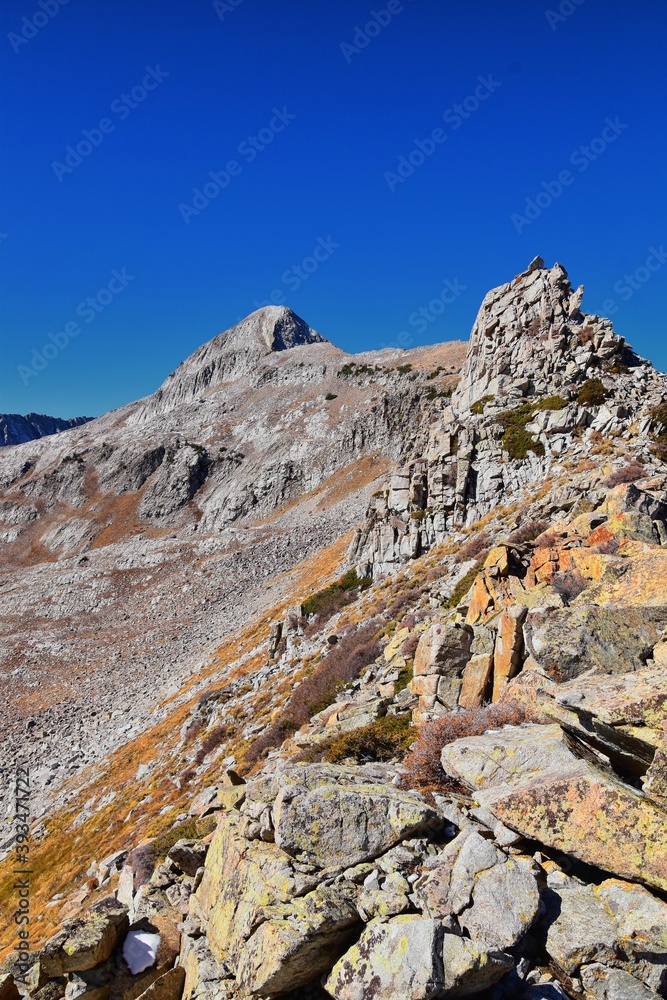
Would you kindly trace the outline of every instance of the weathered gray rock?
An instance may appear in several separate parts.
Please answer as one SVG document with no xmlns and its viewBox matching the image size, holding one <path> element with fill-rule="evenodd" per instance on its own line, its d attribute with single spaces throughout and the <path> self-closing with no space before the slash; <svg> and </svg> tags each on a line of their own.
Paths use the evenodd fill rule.
<svg viewBox="0 0 667 1000">
<path fill-rule="evenodd" d="M 68 972 L 91 969 L 108 959 L 128 925 L 127 908 L 110 897 L 97 902 L 85 915 L 66 922 L 62 930 L 48 941 L 41 952 L 41 959 L 44 970 L 51 977 L 60 976 Z"/>
<path fill-rule="evenodd" d="M 192 876 L 196 874 L 198 869 L 204 865 L 206 856 L 208 849 L 208 844 L 201 841 L 191 840 L 180 840 L 168 851 L 168 857 L 177 864 L 182 871 L 187 875 Z"/>
<path fill-rule="evenodd" d="M 456 741 L 442 748 L 442 764 L 446 772 L 459 778 L 473 790 L 476 800 L 506 825 L 527 837 L 625 878 L 639 880 L 660 889 L 667 889 L 667 812 L 605 769 L 581 747 L 576 748 L 557 725 L 546 726 L 506 727 L 500 732 Z"/>
<path fill-rule="evenodd" d="M 611 969 L 599 964 L 592 964 L 581 969 L 581 980 L 588 993 L 597 1000 L 651 1000 L 651 998 L 658 998 L 660 994 L 651 989 L 626 972 L 618 969 Z"/>
<path fill-rule="evenodd" d="M 472 940 L 480 942 L 489 950 L 503 951 L 512 948 L 521 941 L 536 919 L 540 910 L 540 893 L 537 879 L 529 858 L 509 858 L 503 863 L 481 872 L 476 876 L 472 892 L 472 906 L 459 915 L 459 923 L 469 934 Z"/>
<path fill-rule="evenodd" d="M 472 996 L 498 983 L 507 972 L 512 969 L 514 962 L 511 956 L 488 948 L 486 945 L 457 935 L 446 933 L 443 942 L 444 998 L 460 998 Z"/>
<path fill-rule="evenodd" d="M 441 994 L 444 984 L 443 953 L 443 929 L 440 922 L 413 915 L 397 916 L 388 922 L 373 921 L 366 927 L 359 940 L 334 966 L 325 984 L 326 991 L 337 1000 L 367 1000 L 371 989 L 374 1000 L 430 1000 Z"/>
<path fill-rule="evenodd" d="M 287 905 L 269 909 L 268 917 L 251 936 L 241 956 L 237 969 L 237 978 L 241 987 L 253 995 L 264 996 L 283 993 L 310 983 L 329 970 L 345 949 L 359 919 L 354 903 L 356 893 L 336 887 L 321 887 Z"/>
<path fill-rule="evenodd" d="M 345 771 L 331 767 L 328 771 L 318 771 L 320 785 L 308 788 L 308 775 L 303 776 L 304 783 L 282 787 L 274 806 L 275 843 L 289 854 L 322 867 L 344 863 L 350 866 L 379 856 L 404 839 L 426 831 L 434 832 L 443 824 L 437 812 L 419 794 L 400 791 L 391 785 L 339 785 L 336 780 L 344 780 Z"/>
<path fill-rule="evenodd" d="M 607 880 L 598 886 L 586 885 L 559 872 L 548 875 L 545 923 L 548 927 L 546 942 L 547 951 L 556 964 L 570 976 L 577 975 L 582 966 L 597 964 L 622 970 L 652 989 L 662 990 L 667 983 L 667 905 L 640 886 L 614 879 Z"/>
<path fill-rule="evenodd" d="M 569 680 L 591 670 L 606 674 L 618 674 L 644 668 L 647 658 L 667 627 L 667 601 L 663 607 L 650 606 L 613 607 L 576 606 L 550 611 L 537 610 L 529 612 L 524 628 L 528 652 L 547 675 L 560 682 Z"/>
</svg>

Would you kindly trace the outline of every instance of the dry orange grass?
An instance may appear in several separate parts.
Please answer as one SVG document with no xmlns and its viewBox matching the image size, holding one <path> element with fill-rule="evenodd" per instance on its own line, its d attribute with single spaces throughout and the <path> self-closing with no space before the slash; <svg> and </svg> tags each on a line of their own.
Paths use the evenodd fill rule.
<svg viewBox="0 0 667 1000">
<path fill-rule="evenodd" d="M 84 886 L 85 874 L 92 860 L 98 860 L 118 849 L 130 847 L 169 828 L 178 814 L 186 811 L 198 788 L 189 784 L 179 790 L 172 779 L 183 772 L 194 746 L 179 747 L 179 732 L 200 692 L 181 704 L 174 704 L 196 685 L 210 678 L 211 686 L 251 676 L 266 661 L 264 648 L 271 622 L 284 617 L 288 608 L 312 591 L 321 587 L 339 572 L 351 538 L 350 533 L 326 549 L 278 578 L 284 598 L 244 628 L 227 636 L 208 664 L 164 704 L 174 706 L 164 721 L 111 754 L 106 763 L 93 766 L 67 783 L 74 794 L 67 805 L 48 819 L 43 838 L 31 844 L 31 907 L 35 922 L 32 927 L 31 948 L 37 949 L 61 926 L 60 906 L 45 907 L 54 894 L 62 893 L 66 896 Z M 12 916 L 16 903 L 13 894 L 12 854 L 0 867 L 0 926 L 10 929 L 0 943 L 0 961 L 12 948 Z M 81 823 L 85 806 L 94 796 L 98 802 L 113 791 L 115 798 Z M 219 766 L 215 761 L 201 779 L 205 785 L 214 784 L 219 775 Z M 157 761 L 143 782 L 136 779 L 138 765 Z M 257 709 L 266 712 L 277 706 L 266 704 L 266 690 L 257 693 Z M 233 740 L 222 750 L 221 757 L 238 750 Z M 109 891 L 107 886 L 89 901 Z M 272 691 L 274 703 L 280 692 Z"/>
</svg>

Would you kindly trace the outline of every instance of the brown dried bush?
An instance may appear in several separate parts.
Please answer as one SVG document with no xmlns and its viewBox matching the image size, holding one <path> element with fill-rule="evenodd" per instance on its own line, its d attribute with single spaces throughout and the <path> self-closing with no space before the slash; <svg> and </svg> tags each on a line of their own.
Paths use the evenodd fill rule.
<svg viewBox="0 0 667 1000">
<path fill-rule="evenodd" d="M 524 708 L 517 703 L 508 702 L 477 709 L 452 712 L 420 728 L 416 744 L 406 758 L 403 786 L 424 791 L 441 791 L 461 788 L 456 779 L 446 774 L 441 765 L 441 751 L 444 746 L 459 739 L 480 735 L 491 729 L 496 729 L 506 725 L 518 725 L 531 720 Z"/>
<path fill-rule="evenodd" d="M 194 758 L 197 764 L 201 764 L 209 753 L 211 752 L 223 743 L 229 735 L 229 726 L 217 726 L 206 734 Z"/>
<path fill-rule="evenodd" d="M 493 541 L 490 535 L 485 532 L 481 532 L 472 538 L 455 553 L 455 562 L 459 564 L 474 558 L 480 559 L 482 554 L 492 547 Z"/>
<path fill-rule="evenodd" d="M 540 535 L 548 529 L 550 523 L 546 520 L 530 520 L 520 525 L 517 529 L 508 536 L 508 542 L 515 545 L 522 544 L 533 541 Z"/>
<path fill-rule="evenodd" d="M 613 555 L 617 553 L 620 547 L 620 542 L 618 538 L 613 537 L 593 547 L 593 551 L 599 554 L 609 555 Z"/>
<path fill-rule="evenodd" d="M 337 644 L 331 647 L 310 676 L 297 687 L 280 715 L 250 747 L 245 757 L 245 767 L 251 767 L 269 750 L 281 745 L 289 732 L 297 730 L 313 716 L 331 704 L 342 687 L 358 677 L 380 654 L 382 647 L 378 640 L 382 623 L 376 619 L 372 619 L 361 627 L 342 636 Z"/>
<path fill-rule="evenodd" d="M 578 571 L 568 570 L 557 574 L 553 578 L 551 585 L 562 598 L 568 604 L 586 589 L 588 583 L 584 577 Z"/>
<path fill-rule="evenodd" d="M 618 485 L 628 483 L 633 483 L 645 477 L 647 472 L 644 467 L 636 458 L 626 459 L 626 465 L 612 472 L 602 485 L 608 488 L 612 488 Z"/>
<path fill-rule="evenodd" d="M 421 588 L 407 590 L 402 592 L 397 595 L 387 608 L 386 612 L 389 617 L 393 619 L 403 610 L 407 608 L 413 608 L 417 603 L 421 597 L 423 592 Z"/>
<path fill-rule="evenodd" d="M 420 635 L 414 631 L 406 638 L 401 647 L 400 654 L 406 659 L 413 657 L 420 640 Z"/>
</svg>

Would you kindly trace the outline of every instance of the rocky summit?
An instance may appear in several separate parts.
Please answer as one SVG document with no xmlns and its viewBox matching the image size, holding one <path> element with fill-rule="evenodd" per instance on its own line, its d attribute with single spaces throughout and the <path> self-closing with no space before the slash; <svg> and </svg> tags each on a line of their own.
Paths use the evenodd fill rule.
<svg viewBox="0 0 667 1000">
<path fill-rule="evenodd" d="M 0 1000 L 279 1000 L 432 1000 L 475 996 L 487 1000 L 630 1000 L 667 996 L 667 377 L 637 355 L 608 319 L 586 314 L 564 268 L 536 258 L 524 273 L 486 295 L 468 341 L 348 356 L 286 308 L 264 308 L 195 351 L 153 395 L 78 427 L 5 448 L 0 457 L 0 508 L 3 693 L 0 897 L 3 928 Z M 29 834 L 16 824 L 15 775 L 29 775 Z M 18 895 L 16 866 L 28 869 L 29 905 Z"/>
</svg>

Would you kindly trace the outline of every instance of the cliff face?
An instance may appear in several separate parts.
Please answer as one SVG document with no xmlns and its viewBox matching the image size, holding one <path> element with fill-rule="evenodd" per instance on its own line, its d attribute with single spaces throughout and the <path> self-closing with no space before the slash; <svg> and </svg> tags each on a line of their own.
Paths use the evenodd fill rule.
<svg viewBox="0 0 667 1000">
<path fill-rule="evenodd" d="M 63 773 L 48 771 L 33 828 L 32 859 L 41 876 L 34 895 L 41 918 L 27 972 L 10 959 L 0 980 L 3 999 L 77 997 L 99 1000 L 432 1000 L 476 996 L 486 1000 L 629 1000 L 667 996 L 667 378 L 635 355 L 607 321 L 585 315 L 562 270 L 540 262 L 485 298 L 468 345 L 348 357 L 282 312 L 250 317 L 239 347 L 239 327 L 196 352 L 155 396 L 76 431 L 77 452 L 63 456 L 53 440 L 8 451 L 2 509 L 14 577 L 3 593 L 15 676 L 39 687 L 39 701 L 17 701 L 30 752 L 76 747 L 81 756 Z M 0 890 L 2 913 L 11 914 L 12 836 L 8 829 Z M 50 655 L 50 680 L 25 654 Z M 76 684 L 52 668 L 65 655 Z M 301 342 L 271 332 L 284 322 Z"/>
<path fill-rule="evenodd" d="M 48 435 L 52 435 L 86 423 L 93 418 L 81 417 L 66 419 L 56 418 L 39 414 L 31 413 L 24 416 L 17 414 L 0 414 L 0 446 L 14 445 L 24 443 Z"/>
</svg>

